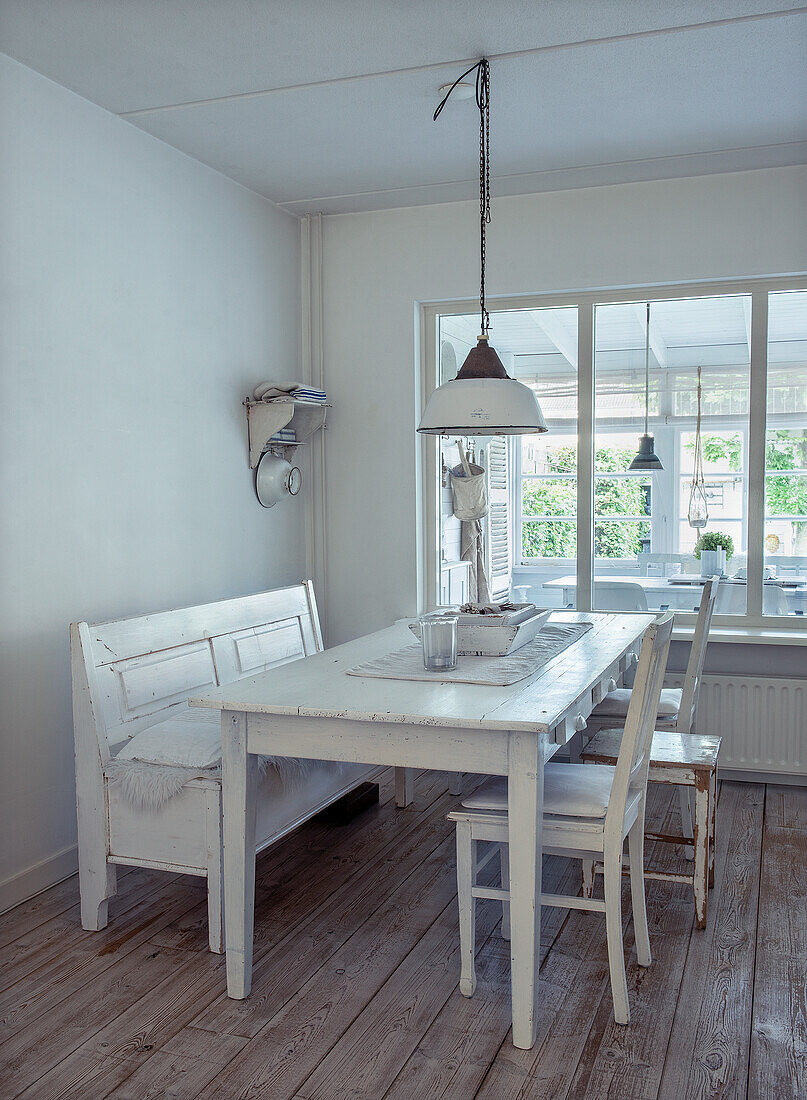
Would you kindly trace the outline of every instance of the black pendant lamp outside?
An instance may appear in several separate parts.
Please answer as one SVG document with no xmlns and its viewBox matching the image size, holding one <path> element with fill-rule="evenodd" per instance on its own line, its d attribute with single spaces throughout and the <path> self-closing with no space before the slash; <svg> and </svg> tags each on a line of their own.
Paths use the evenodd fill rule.
<svg viewBox="0 0 807 1100">
<path fill-rule="evenodd" d="M 639 450 L 628 468 L 629 471 L 646 471 L 663 470 L 663 465 L 655 453 L 654 448 L 654 437 L 648 430 L 649 396 L 649 356 L 650 334 L 650 302 L 646 303 L 646 336 L 645 359 L 645 403 L 644 432 L 639 441 Z"/>
<path fill-rule="evenodd" d="M 491 219 L 489 128 L 490 64 L 484 57 L 455 81 L 434 112 L 436 121 L 454 88 L 467 76 L 476 69 L 476 101 L 480 114 L 480 292 L 481 330 L 476 347 L 472 348 L 455 378 L 438 387 L 430 395 L 417 431 L 424 434 L 460 436 L 539 434 L 548 430 L 534 391 L 508 375 L 496 351 L 489 344 L 489 319 L 485 298 L 485 265 L 486 227 Z"/>
</svg>

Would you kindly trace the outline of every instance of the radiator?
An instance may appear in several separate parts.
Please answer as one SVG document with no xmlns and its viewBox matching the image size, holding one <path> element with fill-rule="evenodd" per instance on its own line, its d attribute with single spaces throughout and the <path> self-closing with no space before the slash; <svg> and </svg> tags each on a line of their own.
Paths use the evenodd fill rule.
<svg viewBox="0 0 807 1100">
<path fill-rule="evenodd" d="M 696 721 L 696 732 L 721 736 L 720 767 L 742 771 L 807 776 L 807 679 L 737 677 L 730 675 L 705 675 L 702 682 Z M 664 681 L 671 687 L 682 687 L 683 676 L 672 675 Z"/>
</svg>

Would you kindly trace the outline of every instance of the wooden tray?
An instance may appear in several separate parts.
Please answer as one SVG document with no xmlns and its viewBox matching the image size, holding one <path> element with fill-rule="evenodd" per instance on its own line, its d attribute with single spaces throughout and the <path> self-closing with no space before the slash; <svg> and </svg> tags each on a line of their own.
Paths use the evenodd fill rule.
<svg viewBox="0 0 807 1100">
<path fill-rule="evenodd" d="M 461 621 L 458 625 L 458 656 L 505 656 L 515 652 L 529 642 L 533 640 L 552 614 L 552 609 L 536 609 L 533 615 L 519 623 L 508 625 L 482 625 L 477 621 L 488 616 L 465 615 L 464 618 L 473 622 Z M 413 633 L 420 639 L 420 625 L 417 620 L 408 624 Z"/>
</svg>

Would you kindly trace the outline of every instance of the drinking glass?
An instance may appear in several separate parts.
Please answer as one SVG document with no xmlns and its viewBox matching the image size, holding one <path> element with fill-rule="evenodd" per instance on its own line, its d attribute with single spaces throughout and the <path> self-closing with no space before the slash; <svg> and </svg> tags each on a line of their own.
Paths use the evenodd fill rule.
<svg viewBox="0 0 807 1100">
<path fill-rule="evenodd" d="M 422 615 L 419 620 L 423 653 L 423 661 L 425 669 L 432 671 L 449 670 L 455 668 L 457 663 L 458 619 L 457 614 Z"/>
</svg>

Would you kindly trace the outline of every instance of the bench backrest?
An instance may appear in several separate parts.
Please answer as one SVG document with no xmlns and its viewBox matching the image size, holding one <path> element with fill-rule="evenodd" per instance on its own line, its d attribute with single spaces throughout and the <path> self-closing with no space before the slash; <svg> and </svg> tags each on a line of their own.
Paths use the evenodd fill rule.
<svg viewBox="0 0 807 1100">
<path fill-rule="evenodd" d="M 322 639 L 312 584 L 309 580 L 301 585 L 208 604 L 98 624 L 71 623 L 71 646 L 74 695 L 85 692 L 92 709 L 92 721 L 102 764 L 108 761 L 111 748 L 168 717 L 173 709 L 186 705 L 189 696 L 322 650 Z M 75 729 L 76 738 L 91 736 L 90 731 Z"/>
</svg>

